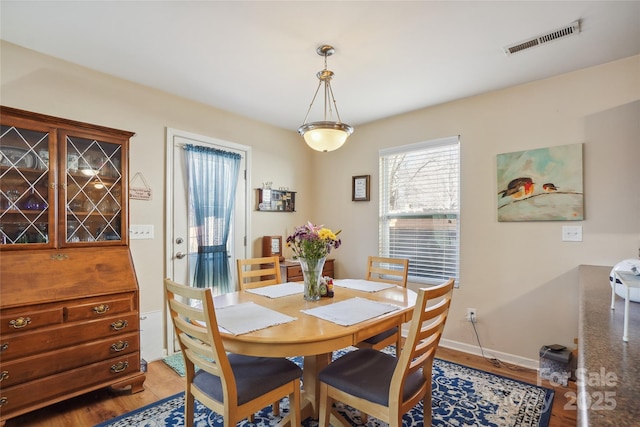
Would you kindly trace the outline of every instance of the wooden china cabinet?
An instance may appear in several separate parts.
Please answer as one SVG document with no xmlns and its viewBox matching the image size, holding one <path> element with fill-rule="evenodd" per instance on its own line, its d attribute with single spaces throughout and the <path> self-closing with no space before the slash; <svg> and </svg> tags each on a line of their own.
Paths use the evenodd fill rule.
<svg viewBox="0 0 640 427">
<path fill-rule="evenodd" d="M 142 391 L 145 377 L 140 370 L 139 294 L 137 281 L 128 245 L 128 146 L 132 133 L 0 106 L 0 426 L 9 418 L 103 387 L 130 388 L 131 392 Z"/>
</svg>

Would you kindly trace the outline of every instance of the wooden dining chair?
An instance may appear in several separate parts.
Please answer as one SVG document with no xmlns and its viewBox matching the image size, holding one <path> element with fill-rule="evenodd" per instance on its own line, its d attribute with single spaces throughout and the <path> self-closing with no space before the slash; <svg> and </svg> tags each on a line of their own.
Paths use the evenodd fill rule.
<svg viewBox="0 0 640 427">
<path fill-rule="evenodd" d="M 278 256 L 271 257 L 263 257 L 243 259 L 237 259 L 237 267 L 239 290 L 245 290 L 282 283 L 280 265 Z M 273 403 L 273 415 L 280 415 L 280 407 L 278 402 Z"/>
<path fill-rule="evenodd" d="M 218 327 L 211 290 L 180 285 L 166 278 L 164 284 L 172 321 L 183 355 L 186 371 L 185 410 L 185 427 L 193 427 L 194 419 L 194 398 L 224 418 L 224 426 L 235 426 L 240 421 L 248 417 L 252 423 L 256 412 L 288 395 L 290 402 L 291 426 L 300 426 L 300 378 L 303 372 L 296 364 L 284 358 L 257 357 L 226 353 Z"/>
<path fill-rule="evenodd" d="M 410 326 L 410 330 L 400 357 L 396 358 L 383 352 L 372 349 L 358 349 L 343 356 L 327 366 L 319 374 L 320 392 L 319 427 L 328 427 L 333 401 L 340 401 L 382 421 L 388 423 L 390 427 L 402 427 L 402 415 L 409 411 L 422 399 L 424 426 L 431 426 L 431 403 L 433 359 L 445 325 L 452 296 L 455 279 L 450 279 L 441 285 L 420 289 Z"/>
<path fill-rule="evenodd" d="M 281 275 L 279 257 L 274 255 L 273 257 L 265 257 L 242 259 L 237 259 L 237 266 L 239 289 L 244 290 L 256 288 L 271 285 L 282 283 Z"/>
<path fill-rule="evenodd" d="M 368 263 L 366 280 L 378 282 L 394 284 L 399 286 L 406 287 L 408 275 L 408 259 L 380 257 L 368 256 Z M 355 345 L 359 348 L 372 348 L 377 350 L 381 350 L 394 343 L 396 347 L 396 355 L 399 356 L 402 338 L 401 333 L 401 323 L 397 326 L 377 334 Z"/>
</svg>

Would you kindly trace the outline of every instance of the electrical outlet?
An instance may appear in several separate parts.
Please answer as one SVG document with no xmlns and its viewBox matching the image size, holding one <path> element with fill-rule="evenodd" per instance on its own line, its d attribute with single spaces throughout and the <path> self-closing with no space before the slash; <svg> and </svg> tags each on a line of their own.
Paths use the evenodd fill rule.
<svg viewBox="0 0 640 427">
<path fill-rule="evenodd" d="M 467 308 L 467 313 L 466 320 L 469 322 L 474 322 L 474 324 L 477 320 L 477 312 L 475 308 Z"/>
</svg>

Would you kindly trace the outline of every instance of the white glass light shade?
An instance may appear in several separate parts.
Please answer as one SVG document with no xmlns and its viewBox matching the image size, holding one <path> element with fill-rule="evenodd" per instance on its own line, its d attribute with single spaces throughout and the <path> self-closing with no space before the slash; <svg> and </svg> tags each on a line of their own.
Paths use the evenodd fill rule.
<svg viewBox="0 0 640 427">
<path fill-rule="evenodd" d="M 327 122 L 315 122 L 308 123 L 300 127 L 298 131 L 304 138 L 306 143 L 314 150 L 324 152 L 333 151 L 341 147 L 345 142 L 348 137 L 353 131 L 352 127 L 343 123 Z"/>
</svg>

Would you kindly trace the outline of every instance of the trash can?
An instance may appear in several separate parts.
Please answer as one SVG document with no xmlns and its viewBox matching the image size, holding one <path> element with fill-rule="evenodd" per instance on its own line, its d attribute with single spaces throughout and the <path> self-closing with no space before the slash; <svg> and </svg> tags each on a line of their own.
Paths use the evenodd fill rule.
<svg viewBox="0 0 640 427">
<path fill-rule="evenodd" d="M 556 344 L 554 345 L 543 345 L 540 349 L 539 353 L 540 359 L 539 366 L 539 377 L 559 385 L 567 386 L 569 380 L 575 380 L 575 370 L 573 356 L 572 352 L 565 347 Z"/>
</svg>

